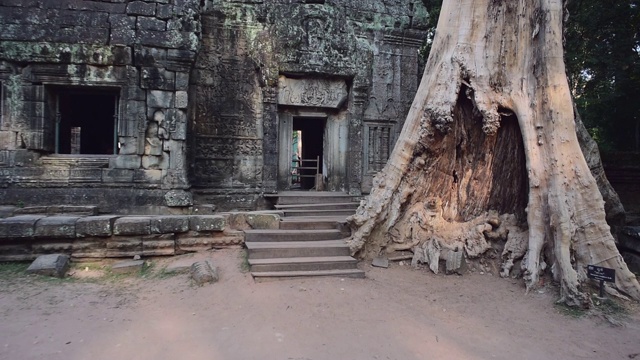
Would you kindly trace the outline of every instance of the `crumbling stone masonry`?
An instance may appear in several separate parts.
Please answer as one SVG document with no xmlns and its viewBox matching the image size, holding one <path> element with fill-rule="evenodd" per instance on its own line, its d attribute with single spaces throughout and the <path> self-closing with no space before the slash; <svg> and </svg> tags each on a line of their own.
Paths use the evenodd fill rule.
<svg viewBox="0 0 640 360">
<path fill-rule="evenodd" d="M 418 50 L 424 38 L 426 12 L 419 0 L 270 0 L 57 0 L 4 0 L 0 8 L 0 205 L 97 205 L 101 213 L 185 213 L 194 202 L 213 204 L 220 210 L 257 208 L 261 194 L 292 189 L 292 132 L 303 132 L 302 157 L 319 157 L 325 188 L 357 194 L 369 191 L 373 174 L 384 164 L 400 130 L 418 84 Z"/>
</svg>

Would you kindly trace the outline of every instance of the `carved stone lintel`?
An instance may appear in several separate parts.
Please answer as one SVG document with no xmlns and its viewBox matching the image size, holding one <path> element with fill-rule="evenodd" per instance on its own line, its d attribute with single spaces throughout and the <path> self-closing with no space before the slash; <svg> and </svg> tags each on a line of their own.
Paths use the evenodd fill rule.
<svg viewBox="0 0 640 360">
<path fill-rule="evenodd" d="M 334 108 L 340 108 L 347 99 L 348 95 L 347 83 L 343 80 L 313 79 L 294 79 L 284 76 L 280 76 L 279 81 L 278 104 L 283 105 Z"/>
</svg>

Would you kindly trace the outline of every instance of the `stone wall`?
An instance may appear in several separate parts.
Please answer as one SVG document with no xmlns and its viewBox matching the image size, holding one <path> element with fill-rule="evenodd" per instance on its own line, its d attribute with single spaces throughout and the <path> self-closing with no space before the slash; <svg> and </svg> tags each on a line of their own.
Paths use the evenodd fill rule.
<svg viewBox="0 0 640 360">
<path fill-rule="evenodd" d="M 189 196 L 181 197 L 182 202 L 171 203 L 176 197 L 165 197 L 168 190 L 189 189 L 186 173 L 186 145 L 188 94 L 190 74 L 200 42 L 200 0 L 152 0 L 138 1 L 116 0 L 64 0 L 52 1 L 8 0 L 0 3 L 0 78 L 2 92 L 2 109 L 0 123 L 0 196 L 5 204 L 35 204 L 62 201 L 103 205 L 102 211 L 117 211 L 122 207 L 137 206 L 190 205 Z M 104 134 L 115 139 L 112 154 L 80 154 L 68 155 L 56 154 L 60 137 L 56 124 L 61 119 L 60 98 L 67 93 L 94 93 L 102 91 L 116 97 L 116 135 Z"/>
<path fill-rule="evenodd" d="M 287 133 L 279 133 L 294 116 L 319 116 L 327 118 L 325 145 L 325 174 L 328 190 L 347 191 L 353 194 L 370 191 L 372 175 L 379 169 L 379 163 L 384 162 L 400 131 L 418 85 L 418 50 L 424 38 L 426 12 L 420 1 L 284 0 L 261 1 L 247 0 L 213 0 L 202 18 L 202 46 L 197 58 L 193 79 L 192 98 L 196 99 L 190 121 L 190 158 L 192 181 L 200 201 L 220 204 L 222 208 L 253 208 L 259 193 L 286 190 L 286 165 L 291 158 L 282 144 Z M 316 85 L 321 80 L 347 85 L 346 101 L 335 103 L 328 102 L 306 103 L 282 101 L 282 83 L 292 79 L 304 82 L 298 96 L 321 96 Z M 305 87 L 315 92 L 304 95 Z"/>
</svg>

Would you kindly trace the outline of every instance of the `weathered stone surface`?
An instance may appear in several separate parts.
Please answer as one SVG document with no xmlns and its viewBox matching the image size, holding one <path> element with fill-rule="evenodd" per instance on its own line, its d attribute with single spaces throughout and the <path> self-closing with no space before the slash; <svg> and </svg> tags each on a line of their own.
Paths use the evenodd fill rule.
<svg viewBox="0 0 640 360">
<path fill-rule="evenodd" d="M 150 235 L 142 237 L 142 256 L 170 256 L 175 255 L 175 234 L 168 234 Z"/>
<path fill-rule="evenodd" d="M 191 267 L 191 277 L 198 286 L 201 286 L 208 283 L 216 283 L 219 279 L 218 269 L 214 266 L 210 260 L 203 261 L 194 263 Z"/>
<path fill-rule="evenodd" d="M 106 243 L 106 257 L 115 257 L 113 258 L 122 257 L 131 257 L 142 254 L 142 237 L 131 238 L 133 237 L 114 237 L 107 239 Z"/>
<path fill-rule="evenodd" d="M 640 254 L 640 226 L 629 226 L 622 228 L 618 236 L 618 246 Z"/>
<path fill-rule="evenodd" d="M 119 274 L 139 272 L 143 269 L 145 261 L 143 260 L 133 260 L 131 261 L 124 261 L 115 263 L 111 267 L 111 272 L 115 274 Z"/>
<path fill-rule="evenodd" d="M 185 234 L 177 234 L 176 243 L 176 249 L 177 253 L 204 251 L 216 248 L 220 248 L 237 245 L 242 245 L 244 242 L 244 235 L 242 231 L 232 232 L 226 231 L 228 232 L 212 233 L 207 233 L 201 234 L 192 232 Z"/>
<path fill-rule="evenodd" d="M 92 216 L 80 218 L 76 221 L 76 236 L 80 238 L 87 237 L 107 237 L 112 235 L 113 228 L 113 224 L 120 216 L 107 215 L 103 216 Z"/>
<path fill-rule="evenodd" d="M 106 243 L 108 241 L 104 238 L 96 238 L 86 237 L 79 240 L 73 241 L 71 249 L 71 256 L 74 258 L 103 258 L 107 257 L 107 250 Z"/>
<path fill-rule="evenodd" d="M 375 257 L 372 262 L 372 266 L 377 267 L 384 268 L 388 268 L 389 266 L 389 259 L 385 257 Z"/>
<path fill-rule="evenodd" d="M 53 206 L 47 206 L 47 214 L 64 214 L 83 215 L 87 215 L 89 216 L 98 214 L 98 206 L 84 206 L 62 205 L 55 205 Z"/>
<path fill-rule="evenodd" d="M 249 213 L 246 217 L 248 223 L 252 229 L 279 229 L 280 220 L 280 216 L 276 214 L 253 214 Z"/>
<path fill-rule="evenodd" d="M 215 215 L 192 215 L 189 217 L 190 225 L 190 230 L 198 232 L 217 232 L 224 231 L 226 224 L 226 220 L 223 216 Z"/>
<path fill-rule="evenodd" d="M 40 219 L 36 224 L 34 236 L 41 238 L 45 237 L 48 238 L 72 238 L 76 237 L 75 226 L 76 221 L 81 217 L 73 216 L 53 216 Z"/>
<path fill-rule="evenodd" d="M 41 255 L 27 268 L 26 272 L 30 273 L 63 278 L 68 270 L 70 266 L 69 257 L 63 254 L 51 254 L 47 255 Z"/>
<path fill-rule="evenodd" d="M 17 208 L 14 206 L 0 206 L 0 218 L 6 218 L 12 216 Z"/>
<path fill-rule="evenodd" d="M 446 274 L 454 274 L 463 275 L 467 270 L 467 266 L 463 251 L 448 251 L 446 254 Z"/>
<path fill-rule="evenodd" d="M 2 219 L 0 219 L 0 238 L 26 238 L 33 237 L 35 232 L 35 226 L 36 222 L 45 216 L 33 215 L 21 215 Z"/>
<path fill-rule="evenodd" d="M 189 216 L 173 215 L 175 216 L 156 216 L 151 218 L 150 227 L 152 235 L 153 234 L 180 233 L 189 232 Z"/>
<path fill-rule="evenodd" d="M 146 235 L 151 234 L 150 224 L 152 219 L 149 217 L 130 216 L 116 219 L 113 226 L 113 235 Z"/>
<path fill-rule="evenodd" d="M 174 190 L 168 191 L 165 195 L 165 204 L 170 207 L 182 207 L 189 206 L 193 205 L 193 199 L 191 193 L 183 190 Z"/>
<path fill-rule="evenodd" d="M 348 93 L 347 83 L 343 80 L 313 79 L 295 79 L 284 76 L 279 76 L 278 103 L 282 105 L 304 106 L 317 107 L 338 108 L 342 106 L 347 99 Z"/>
</svg>

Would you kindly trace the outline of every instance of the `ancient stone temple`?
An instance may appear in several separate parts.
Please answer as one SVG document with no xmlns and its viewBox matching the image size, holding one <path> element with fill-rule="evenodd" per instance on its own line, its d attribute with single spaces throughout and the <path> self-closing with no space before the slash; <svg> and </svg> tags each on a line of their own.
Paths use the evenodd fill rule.
<svg viewBox="0 0 640 360">
<path fill-rule="evenodd" d="M 293 189 L 320 189 L 360 194 L 370 191 L 373 174 L 383 166 L 401 129 L 419 82 L 419 50 L 425 38 L 426 11 L 420 1 L 408 0 L 153 0 L 139 1 L 117 0 L 4 0 L 0 8 L 0 205 L 49 205 L 54 204 L 99 205 L 101 212 L 157 212 L 186 209 L 195 202 L 213 204 L 219 209 L 256 209 L 264 194 Z"/>
</svg>

